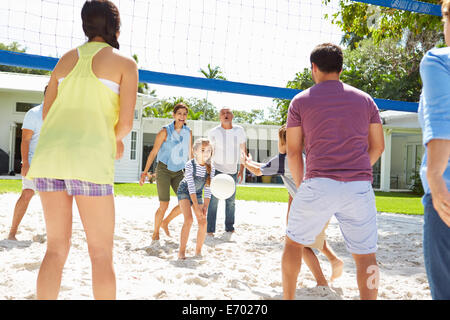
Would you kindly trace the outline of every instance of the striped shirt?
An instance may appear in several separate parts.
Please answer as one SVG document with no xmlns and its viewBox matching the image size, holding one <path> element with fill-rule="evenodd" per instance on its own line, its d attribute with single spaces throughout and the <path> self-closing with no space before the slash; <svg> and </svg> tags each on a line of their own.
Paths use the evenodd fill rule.
<svg viewBox="0 0 450 320">
<path fill-rule="evenodd" d="M 189 194 L 195 194 L 196 190 L 193 173 L 193 168 L 192 161 L 188 161 L 186 164 L 185 169 L 185 178 L 187 182 Z M 194 162 L 196 167 L 196 176 L 202 178 L 206 176 L 206 166 L 204 166 L 200 165 L 194 158 Z M 207 198 L 211 198 L 211 194 L 210 187 L 205 185 L 204 192 L 204 197 Z M 211 180 L 213 179 L 215 171 L 214 167 L 212 165 L 211 169 L 211 173 L 210 176 Z"/>
</svg>

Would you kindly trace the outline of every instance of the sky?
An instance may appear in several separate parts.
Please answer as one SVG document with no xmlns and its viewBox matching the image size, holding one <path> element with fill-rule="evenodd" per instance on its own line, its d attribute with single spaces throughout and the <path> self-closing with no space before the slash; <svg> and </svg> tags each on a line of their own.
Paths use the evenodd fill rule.
<svg viewBox="0 0 450 320">
<path fill-rule="evenodd" d="M 207 69 L 207 65 L 219 66 L 228 80 L 256 84 L 283 87 L 300 71 L 309 66 L 309 53 L 318 43 L 329 42 L 339 43 L 342 35 L 338 27 L 323 17 L 328 13 L 329 17 L 338 10 L 338 0 L 333 0 L 326 6 L 319 0 L 129 0 L 112 0 L 119 8 L 122 22 L 119 42 L 124 53 L 129 55 L 138 54 L 140 69 L 201 77 L 200 68 Z M 7 43 L 15 41 L 25 46 L 29 53 L 59 57 L 70 49 L 83 43 L 86 39 L 82 31 L 80 13 L 84 0 L 2 0 L 0 7 L 0 42 Z M 273 105 L 272 99 L 252 96 L 201 91 L 168 86 L 150 85 L 159 97 L 184 96 L 206 97 L 217 107 L 229 107 L 240 110 L 265 109 Z"/>
</svg>

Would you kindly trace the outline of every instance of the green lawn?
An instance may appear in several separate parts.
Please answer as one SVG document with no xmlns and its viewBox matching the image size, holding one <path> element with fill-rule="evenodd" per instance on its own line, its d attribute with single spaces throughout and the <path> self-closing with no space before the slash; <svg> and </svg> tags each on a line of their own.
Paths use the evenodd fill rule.
<svg viewBox="0 0 450 320">
<path fill-rule="evenodd" d="M 423 208 L 421 202 L 421 197 L 410 193 L 386 192 L 376 192 L 377 211 L 418 215 L 423 215 Z M 240 200 L 255 201 L 280 202 L 288 202 L 288 194 L 286 188 L 246 187 L 238 186 L 237 190 L 236 199 Z M 115 184 L 115 194 L 120 196 L 157 197 L 156 184 L 145 184 L 142 188 L 139 184 L 123 183 Z M 21 190 L 21 180 L 0 180 L 0 194 L 10 192 L 19 193 Z M 175 196 L 172 190 L 170 195 Z"/>
</svg>

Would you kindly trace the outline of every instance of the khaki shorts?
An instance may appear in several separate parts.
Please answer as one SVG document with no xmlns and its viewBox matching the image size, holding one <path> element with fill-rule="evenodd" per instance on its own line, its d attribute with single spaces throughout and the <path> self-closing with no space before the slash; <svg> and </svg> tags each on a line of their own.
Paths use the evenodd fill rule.
<svg viewBox="0 0 450 320">
<path fill-rule="evenodd" d="M 305 247 L 307 247 L 316 249 L 321 250 L 323 249 L 324 243 L 326 239 L 326 234 L 325 232 L 328 226 L 329 222 L 330 221 L 328 221 L 325 226 L 320 233 L 316 238 L 314 243 Z"/>
<path fill-rule="evenodd" d="M 159 161 L 156 168 L 156 182 L 158 194 L 159 201 L 167 202 L 170 201 L 170 188 L 171 186 L 176 195 L 180 182 L 184 179 L 184 174 L 183 169 L 175 172 L 167 169 L 167 165 Z"/>
</svg>

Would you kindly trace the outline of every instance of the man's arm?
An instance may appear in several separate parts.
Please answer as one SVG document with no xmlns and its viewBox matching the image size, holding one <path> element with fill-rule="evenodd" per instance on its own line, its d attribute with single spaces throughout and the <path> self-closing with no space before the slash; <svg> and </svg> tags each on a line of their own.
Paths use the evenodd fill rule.
<svg viewBox="0 0 450 320">
<path fill-rule="evenodd" d="M 302 127 L 299 126 L 295 127 L 290 127 L 286 129 L 287 150 L 288 166 L 290 170 L 295 183 L 297 188 L 299 187 L 303 179 L 303 174 L 304 166 L 302 154 L 303 148 L 303 136 Z"/>
<path fill-rule="evenodd" d="M 262 174 L 260 167 L 260 166 L 254 164 L 256 163 L 249 161 L 245 161 L 245 168 L 246 168 L 252 173 L 257 176 L 261 176 Z"/>
<path fill-rule="evenodd" d="M 428 142 L 427 147 L 427 179 L 431 192 L 434 207 L 445 224 L 450 228 L 450 193 L 443 178 L 443 175 L 446 169 L 450 155 L 450 140 L 438 139 L 433 139 Z"/>
<path fill-rule="evenodd" d="M 21 174 L 22 176 L 26 176 L 29 169 L 30 165 L 28 158 L 29 154 L 29 148 L 33 133 L 35 133 L 31 130 L 27 129 L 22 129 L 21 151 L 22 163 Z"/>
<path fill-rule="evenodd" d="M 375 164 L 382 154 L 384 150 L 385 146 L 382 124 L 376 123 L 371 123 L 369 127 L 369 132 L 368 141 L 369 147 L 368 151 L 370 160 L 371 167 Z"/>
</svg>

